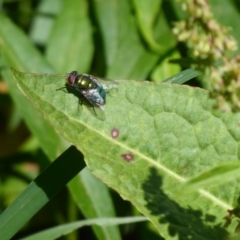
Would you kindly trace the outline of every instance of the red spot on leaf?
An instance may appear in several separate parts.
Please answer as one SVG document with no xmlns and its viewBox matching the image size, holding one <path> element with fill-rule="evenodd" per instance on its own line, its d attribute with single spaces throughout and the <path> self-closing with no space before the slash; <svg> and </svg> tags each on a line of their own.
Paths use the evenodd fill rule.
<svg viewBox="0 0 240 240">
<path fill-rule="evenodd" d="M 114 128 L 113 130 L 112 128 L 111 135 L 113 139 L 115 139 L 119 136 L 120 132 L 119 133 L 119 129 Z"/>
<path fill-rule="evenodd" d="M 128 162 L 130 162 L 134 160 L 134 155 L 131 153 L 125 153 L 127 154 L 123 154 L 121 155 L 123 159 L 124 160 Z"/>
</svg>

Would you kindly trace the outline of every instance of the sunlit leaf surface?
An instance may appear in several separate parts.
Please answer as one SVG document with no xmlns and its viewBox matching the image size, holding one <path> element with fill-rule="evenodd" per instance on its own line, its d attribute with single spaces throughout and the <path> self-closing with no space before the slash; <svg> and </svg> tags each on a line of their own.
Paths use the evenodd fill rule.
<svg viewBox="0 0 240 240">
<path fill-rule="evenodd" d="M 117 81 L 119 85 L 118 92 L 114 96 L 108 95 L 105 110 L 106 120 L 102 121 L 92 115 L 83 104 L 79 112 L 76 108 L 77 99 L 74 95 L 61 91 L 55 91 L 65 84 L 65 76 L 61 75 L 27 74 L 18 72 L 13 70 L 13 74 L 19 86 L 36 107 L 60 134 L 77 147 L 84 154 L 86 162 L 92 172 L 120 194 L 125 199 L 129 200 L 157 226 L 167 236 L 174 230 L 174 236 L 179 236 L 183 239 L 190 235 L 193 239 L 218 239 L 219 235 L 223 236 L 227 232 L 218 225 L 224 223 L 222 219 L 226 214 L 228 209 L 232 207 L 233 199 L 228 196 L 236 196 L 234 184 L 227 184 L 207 189 L 202 189 L 192 194 L 177 194 L 177 189 L 186 179 L 218 164 L 238 159 L 238 148 L 240 139 L 239 116 L 220 113 L 212 109 L 212 103 L 208 98 L 208 93 L 201 89 L 166 83 L 158 84 L 144 82 L 121 80 Z"/>
</svg>

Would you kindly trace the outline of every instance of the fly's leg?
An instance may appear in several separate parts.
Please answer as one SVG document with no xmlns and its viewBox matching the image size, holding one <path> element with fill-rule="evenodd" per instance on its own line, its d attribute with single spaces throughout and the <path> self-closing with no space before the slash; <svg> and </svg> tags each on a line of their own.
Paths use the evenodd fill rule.
<svg viewBox="0 0 240 240">
<path fill-rule="evenodd" d="M 66 91 L 66 87 L 61 87 L 62 88 L 56 89 L 56 91 L 63 90 L 64 92 L 67 93 L 67 91 Z M 64 90 L 63 89 L 64 89 Z"/>
<path fill-rule="evenodd" d="M 94 114 L 97 115 L 95 110 L 94 106 L 92 106 Z"/>
<path fill-rule="evenodd" d="M 82 102 L 80 98 L 78 98 L 78 112 L 79 110 L 79 105 L 82 105 Z"/>
</svg>

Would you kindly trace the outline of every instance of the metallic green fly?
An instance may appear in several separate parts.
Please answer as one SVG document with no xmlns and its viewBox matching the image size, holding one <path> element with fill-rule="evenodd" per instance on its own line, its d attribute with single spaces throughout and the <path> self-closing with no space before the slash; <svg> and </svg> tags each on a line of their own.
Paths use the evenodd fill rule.
<svg viewBox="0 0 240 240">
<path fill-rule="evenodd" d="M 72 71 L 71 73 L 67 74 L 66 81 L 66 87 L 75 90 L 76 94 L 79 98 L 79 102 L 80 98 L 84 97 L 93 108 L 99 108 L 103 110 L 106 103 L 106 96 L 108 92 L 112 89 L 116 89 L 119 85 L 117 83 L 111 80 L 99 78 L 91 75 L 85 74 L 80 74 L 79 75 L 77 71 Z M 96 113 L 94 109 L 95 115 Z"/>
</svg>

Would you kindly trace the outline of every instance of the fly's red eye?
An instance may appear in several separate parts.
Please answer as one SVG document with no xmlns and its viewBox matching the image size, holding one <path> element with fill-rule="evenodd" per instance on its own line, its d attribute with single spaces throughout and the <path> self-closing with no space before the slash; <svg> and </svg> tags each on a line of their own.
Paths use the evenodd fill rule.
<svg viewBox="0 0 240 240">
<path fill-rule="evenodd" d="M 69 85 L 73 85 L 78 74 L 78 72 L 76 71 L 72 71 L 72 72 L 68 74 L 66 80 Z"/>
<path fill-rule="evenodd" d="M 72 85 L 73 84 L 75 80 L 75 76 L 73 75 L 69 75 L 67 79 L 67 83 L 70 85 Z"/>
</svg>

